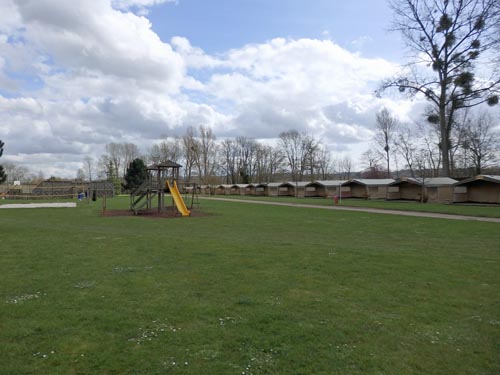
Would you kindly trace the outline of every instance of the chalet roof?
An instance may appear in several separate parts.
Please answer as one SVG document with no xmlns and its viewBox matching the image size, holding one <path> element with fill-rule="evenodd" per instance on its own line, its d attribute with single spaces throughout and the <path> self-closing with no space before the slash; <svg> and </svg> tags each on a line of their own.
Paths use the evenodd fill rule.
<svg viewBox="0 0 500 375">
<path fill-rule="evenodd" d="M 457 181 L 448 177 L 442 177 L 424 178 L 402 177 L 390 184 L 392 186 L 401 184 L 405 182 L 421 186 L 423 181 L 424 185 L 429 187 L 442 186 L 450 186 L 456 184 Z"/>
<path fill-rule="evenodd" d="M 313 184 L 321 185 L 326 187 L 335 186 L 339 186 L 346 182 L 346 180 L 318 180 L 307 184 L 310 185 L 315 185 Z"/>
<path fill-rule="evenodd" d="M 352 183 L 357 183 L 362 185 L 371 186 L 385 186 L 390 184 L 394 182 L 396 180 L 392 179 L 353 179 L 346 182 L 342 184 L 345 185 Z"/>
<path fill-rule="evenodd" d="M 156 163 L 151 165 L 147 167 L 147 170 L 155 170 L 169 168 L 180 168 L 183 166 L 170 160 L 167 160 L 167 161 L 160 163 Z"/>
<path fill-rule="evenodd" d="M 496 175 L 477 175 L 477 176 L 466 179 L 456 183 L 454 184 L 457 186 L 466 184 L 480 180 L 500 184 L 500 176 Z"/>
<path fill-rule="evenodd" d="M 245 189 L 251 185 L 249 184 L 234 184 L 233 186 L 241 189 Z"/>
<path fill-rule="evenodd" d="M 446 186 L 453 185 L 458 181 L 448 177 L 437 177 L 435 178 L 425 178 L 424 181 L 424 185 L 429 186 Z"/>
<path fill-rule="evenodd" d="M 276 188 L 282 185 L 284 183 L 280 182 L 270 182 L 272 183 L 267 183 L 266 186 L 269 187 L 274 188 L 272 187 Z"/>
<path fill-rule="evenodd" d="M 284 182 L 282 185 L 288 184 L 293 186 L 294 187 L 304 187 L 310 183 L 311 182 L 297 181 L 299 182 L 289 181 L 288 182 Z"/>
</svg>

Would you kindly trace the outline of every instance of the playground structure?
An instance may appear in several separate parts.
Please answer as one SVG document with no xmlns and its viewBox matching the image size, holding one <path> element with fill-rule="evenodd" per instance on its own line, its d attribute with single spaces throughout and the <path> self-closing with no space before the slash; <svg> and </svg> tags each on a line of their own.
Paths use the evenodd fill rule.
<svg viewBox="0 0 500 375">
<path fill-rule="evenodd" d="M 178 188 L 177 183 L 179 176 L 179 170 L 182 166 L 170 160 L 160 164 L 155 164 L 147 167 L 147 178 L 130 196 L 130 210 L 137 215 L 141 209 L 151 210 L 153 200 L 157 197 L 157 209 L 159 213 L 166 212 L 165 197 L 165 191 L 168 189 L 178 212 L 185 217 L 190 215 L 190 210 L 188 210 Z"/>
</svg>

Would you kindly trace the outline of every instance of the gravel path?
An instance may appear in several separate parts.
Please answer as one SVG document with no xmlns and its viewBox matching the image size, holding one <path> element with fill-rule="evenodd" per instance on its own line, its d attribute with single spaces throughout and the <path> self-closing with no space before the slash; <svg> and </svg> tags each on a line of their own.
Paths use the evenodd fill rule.
<svg viewBox="0 0 500 375">
<path fill-rule="evenodd" d="M 5 209 L 14 208 L 72 208 L 77 206 L 77 204 L 73 202 L 68 202 L 66 203 L 36 203 L 14 204 L 6 204 L 0 205 L 0 209 L 5 208 Z"/>
<path fill-rule="evenodd" d="M 500 223 L 500 218 L 481 217 L 446 214 L 426 212 L 408 211 L 394 210 L 370 208 L 339 206 L 324 206 L 296 203 L 287 203 L 264 201 L 247 200 L 224 198 L 199 197 L 203 199 L 243 203 L 271 205 L 309 208 L 324 209 L 331 210 L 352 211 L 374 213 L 396 215 L 404 216 L 423 217 L 459 220 L 472 221 L 493 222 Z"/>
</svg>

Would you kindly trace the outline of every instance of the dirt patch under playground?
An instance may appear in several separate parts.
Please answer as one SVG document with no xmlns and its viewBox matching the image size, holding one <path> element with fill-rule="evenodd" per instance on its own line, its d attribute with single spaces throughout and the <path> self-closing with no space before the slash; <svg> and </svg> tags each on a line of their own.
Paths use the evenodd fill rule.
<svg viewBox="0 0 500 375">
<path fill-rule="evenodd" d="M 184 218 L 175 208 L 170 207 L 159 213 L 157 209 L 145 210 L 139 210 L 136 215 L 132 210 L 105 210 L 102 214 L 102 216 L 107 217 L 133 216 L 157 219 L 166 218 L 174 219 L 177 218 Z M 206 213 L 200 212 L 199 210 L 191 210 L 190 217 L 199 217 L 210 216 Z"/>
</svg>

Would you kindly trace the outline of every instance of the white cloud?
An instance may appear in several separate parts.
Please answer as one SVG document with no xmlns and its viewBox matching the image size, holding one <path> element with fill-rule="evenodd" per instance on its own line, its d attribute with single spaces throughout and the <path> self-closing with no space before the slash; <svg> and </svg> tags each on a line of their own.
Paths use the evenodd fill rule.
<svg viewBox="0 0 500 375">
<path fill-rule="evenodd" d="M 137 80 L 168 92 L 174 92 L 178 90 L 184 74 L 184 64 L 182 58 L 172 50 L 169 44 L 165 43 L 152 31 L 150 22 L 144 17 L 139 17 L 131 13 L 124 13 L 114 10 L 105 0 L 94 0 L 82 2 L 69 2 L 65 0 L 29 0 L 27 1 L 18 1 L 18 10 L 26 28 L 24 36 L 32 45 L 54 61 L 54 65 L 72 73 L 84 76 L 102 74 L 120 79 L 128 79 Z"/>
<path fill-rule="evenodd" d="M 124 11 L 137 10 L 138 14 L 143 15 L 148 15 L 148 7 L 161 4 L 168 2 L 178 3 L 178 0 L 112 0 L 111 3 L 114 8 Z"/>
<path fill-rule="evenodd" d="M 329 40 L 319 40 L 303 39 L 297 40 L 275 39 L 266 43 L 249 45 L 230 51 L 219 61 L 218 66 L 224 66 L 229 71 L 222 73 L 214 73 L 206 84 L 205 90 L 220 101 L 233 101 L 236 114 L 233 119 L 231 134 L 241 132 L 258 137 L 275 137 L 282 131 L 294 128 L 315 134 L 331 144 L 364 142 L 372 136 L 370 130 L 375 118 L 375 112 L 383 105 L 392 101 L 373 98 L 372 93 L 382 79 L 395 73 L 400 67 L 381 59 L 368 59 L 344 49 Z M 402 114 L 411 109 L 411 104 L 399 110 Z"/>
<path fill-rule="evenodd" d="M 193 45 L 185 37 L 174 37 L 167 44 L 154 32 L 148 19 L 128 11 L 160 3 L 154 0 L 132 1 L 89 0 L 84 2 L 69 2 L 65 0 L 20 0 L 3 7 L 12 14 L 11 26 L 0 26 L 0 91 L 14 91 L 13 97 L 0 96 L 0 138 L 6 142 L 4 159 L 29 164 L 32 170 L 47 169 L 48 173 L 72 177 L 77 172 L 75 166 L 87 153 L 97 158 L 108 142 L 134 142 L 145 151 L 162 135 L 181 135 L 188 126 L 210 125 L 218 137 L 243 135 L 268 140 L 277 137 L 280 132 L 292 129 L 309 132 L 337 151 L 352 148 L 370 139 L 376 111 L 382 106 L 387 106 L 403 118 L 411 113 L 414 104 L 401 100 L 377 99 L 371 94 L 381 79 L 393 74 L 399 67 L 383 59 L 368 59 L 342 48 L 330 40 L 299 39 L 293 40 L 278 38 L 259 44 L 250 44 L 214 56 Z"/>
<path fill-rule="evenodd" d="M 11 0 L 2 0 L 0 3 L 0 33 L 5 33 L 10 34 L 14 32 L 17 27 L 21 24 L 20 16 L 13 1 Z"/>
<path fill-rule="evenodd" d="M 216 58 L 212 56 L 208 55 L 200 48 L 192 46 L 190 42 L 187 38 L 176 36 L 171 39 L 171 43 L 174 49 L 178 54 L 182 56 L 187 66 L 194 69 L 209 68 L 214 68 L 222 65 L 222 62 Z"/>
</svg>

